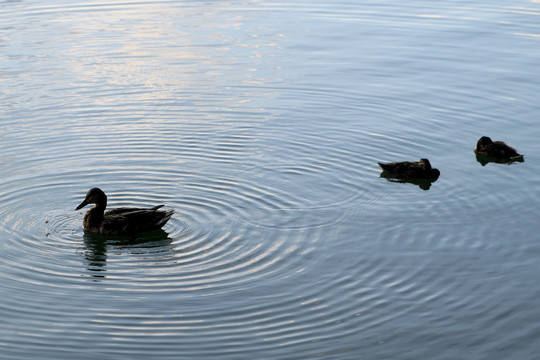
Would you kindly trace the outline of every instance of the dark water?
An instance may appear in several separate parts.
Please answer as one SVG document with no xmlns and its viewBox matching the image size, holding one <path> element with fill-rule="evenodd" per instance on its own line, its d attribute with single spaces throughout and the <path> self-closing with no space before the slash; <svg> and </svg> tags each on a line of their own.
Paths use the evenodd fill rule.
<svg viewBox="0 0 540 360">
<path fill-rule="evenodd" d="M 444 2 L 325 2 L 309 0 L 282 3 L 266 1 L 88 1 L 2 1 L 0 9 L 0 357 L 7 359 L 494 359 L 536 359 L 540 350 L 538 205 L 539 195 L 539 125 L 540 4 L 534 1 Z M 88 189 L 99 185 L 109 196 L 109 206 L 151 206 L 162 203 L 177 212 L 164 229 L 131 239 L 84 234 L 81 211 L 73 211 Z M 379 176 L 378 161 L 415 160 L 426 156 L 442 175 L 427 191 L 414 184 L 390 182 Z M 507 141 L 525 155 L 525 163 L 480 165 L 471 151 L 481 135 Z"/>
</svg>

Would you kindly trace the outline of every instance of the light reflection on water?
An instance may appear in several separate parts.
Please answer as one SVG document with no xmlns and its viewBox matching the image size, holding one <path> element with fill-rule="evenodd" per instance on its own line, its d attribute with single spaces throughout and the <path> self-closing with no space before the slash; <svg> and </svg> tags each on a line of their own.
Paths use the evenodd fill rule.
<svg viewBox="0 0 540 360">
<path fill-rule="evenodd" d="M 1 2 L 0 161 L 0 282 L 2 291 L 0 342 L 7 358 L 227 358 L 419 359 L 510 358 L 530 359 L 538 351 L 537 270 L 537 192 L 538 115 L 538 8 L 535 2 L 466 4 L 307 2 L 228 1 L 192 2 L 91 1 L 83 3 Z M 81 211 L 72 211 L 86 191 L 95 185 L 109 194 L 109 206 L 152 206 L 163 203 L 177 211 L 163 230 L 128 239 L 84 234 Z M 424 157 L 442 172 L 438 181 L 428 185 L 390 182 L 380 176 L 377 162 L 415 160 Z M 480 135 L 507 141 L 525 155 L 524 163 L 503 164 L 478 162 L 472 150 Z"/>
</svg>

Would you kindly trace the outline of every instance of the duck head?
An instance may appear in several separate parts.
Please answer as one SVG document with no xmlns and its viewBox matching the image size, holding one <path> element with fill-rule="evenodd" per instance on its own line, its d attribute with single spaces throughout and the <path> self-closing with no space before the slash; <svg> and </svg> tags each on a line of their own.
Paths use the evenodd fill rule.
<svg viewBox="0 0 540 360">
<path fill-rule="evenodd" d="M 421 158 L 419 162 L 422 166 L 423 168 L 427 170 L 431 170 L 432 168 L 430 163 L 428 159 L 425 158 Z"/>
<path fill-rule="evenodd" d="M 483 136 L 478 140 L 477 145 L 477 149 L 488 145 L 492 143 L 493 143 L 491 139 L 490 138 L 486 136 Z"/>
<path fill-rule="evenodd" d="M 435 180 L 440 176 L 440 172 L 438 169 L 432 168 L 432 167 L 428 159 L 424 158 L 421 158 L 419 162 L 423 168 L 424 170 L 429 171 L 430 177 Z"/>
<path fill-rule="evenodd" d="M 75 210 L 78 210 L 89 204 L 96 204 L 96 206 L 100 206 L 104 208 L 106 207 L 107 201 L 107 197 L 103 191 L 101 189 L 97 188 L 93 188 L 88 191 L 84 200 L 81 204 L 79 204 Z"/>
</svg>

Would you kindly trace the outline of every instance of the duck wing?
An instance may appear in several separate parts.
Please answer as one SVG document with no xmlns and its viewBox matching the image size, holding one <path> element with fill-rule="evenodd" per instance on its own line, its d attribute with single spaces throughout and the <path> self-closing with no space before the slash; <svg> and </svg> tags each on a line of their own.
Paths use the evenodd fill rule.
<svg viewBox="0 0 540 360">
<path fill-rule="evenodd" d="M 494 141 L 493 144 L 496 150 L 494 151 L 497 155 L 499 157 L 504 158 L 508 158 L 517 157 L 521 156 L 514 148 L 501 141 Z"/>
<path fill-rule="evenodd" d="M 417 162 L 393 162 L 385 164 L 378 163 L 381 169 L 386 172 L 394 176 L 399 177 L 407 177 L 412 178 L 417 176 L 425 171 L 421 164 Z"/>
<path fill-rule="evenodd" d="M 111 216 L 122 215 L 134 212 L 141 211 L 154 211 L 164 206 L 163 203 L 162 205 L 158 205 L 149 209 L 123 207 L 112 209 L 106 212 L 105 211 L 105 216 Z"/>
<path fill-rule="evenodd" d="M 514 148 L 501 141 L 495 141 L 491 143 L 483 146 L 478 146 L 475 150 L 476 153 L 489 157 L 501 159 L 509 158 L 508 159 L 514 158 L 521 157 L 523 156 L 517 152 Z"/>
<path fill-rule="evenodd" d="M 130 208 L 118 208 L 110 210 L 104 214 L 104 218 L 102 224 L 102 233 L 119 234 L 132 234 L 155 230 L 161 228 L 170 219 L 174 212 L 174 210 L 158 211 L 164 205 L 159 205 L 150 209 Z"/>
</svg>

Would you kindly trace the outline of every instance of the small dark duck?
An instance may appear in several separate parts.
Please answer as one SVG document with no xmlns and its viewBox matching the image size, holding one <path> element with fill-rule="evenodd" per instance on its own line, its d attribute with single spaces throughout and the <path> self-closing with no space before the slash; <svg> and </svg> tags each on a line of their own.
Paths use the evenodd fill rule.
<svg viewBox="0 0 540 360">
<path fill-rule="evenodd" d="M 523 155 L 519 154 L 516 150 L 505 143 L 501 141 L 497 141 L 493 142 L 490 138 L 486 136 L 482 136 L 478 141 L 474 150 L 475 154 L 486 156 L 484 157 L 493 158 L 499 160 L 515 160 L 522 159 Z"/>
<path fill-rule="evenodd" d="M 84 215 L 83 222 L 83 226 L 86 231 L 106 235 L 116 235 L 125 234 L 134 236 L 137 233 L 145 232 L 159 229 L 164 226 L 174 213 L 174 210 L 168 210 L 164 211 L 158 210 L 165 205 L 159 205 L 149 209 L 133 208 L 117 208 L 105 212 L 107 201 L 107 197 L 101 189 L 97 188 L 93 188 L 88 191 L 84 200 L 75 210 L 78 210 L 89 204 L 96 204 Z"/>
<path fill-rule="evenodd" d="M 423 179 L 435 181 L 440 175 L 440 171 L 438 169 L 432 168 L 430 163 L 428 159 L 423 158 L 418 162 L 392 162 L 384 164 L 379 162 L 378 164 L 385 174 L 396 178 L 403 179 Z"/>
</svg>

